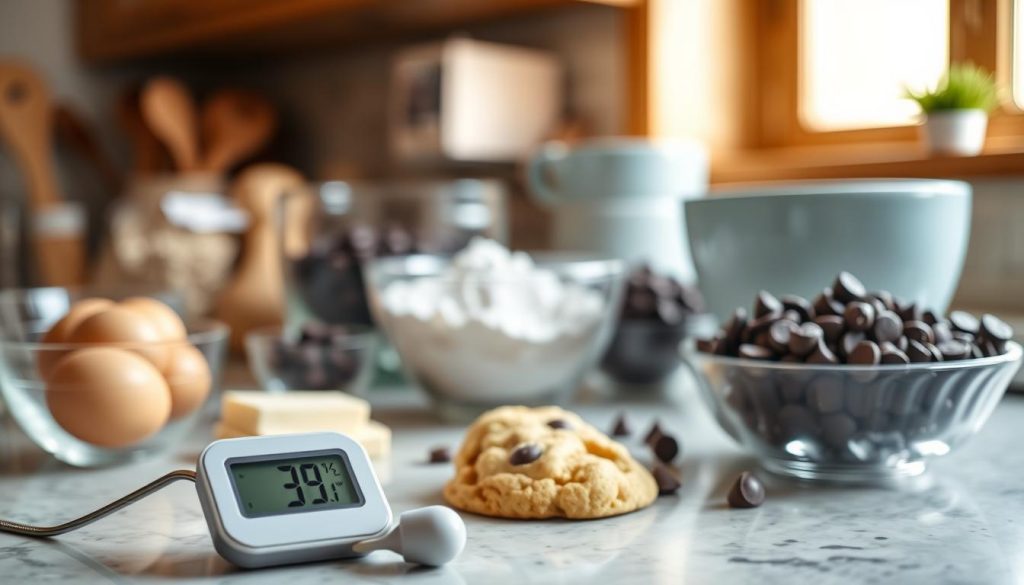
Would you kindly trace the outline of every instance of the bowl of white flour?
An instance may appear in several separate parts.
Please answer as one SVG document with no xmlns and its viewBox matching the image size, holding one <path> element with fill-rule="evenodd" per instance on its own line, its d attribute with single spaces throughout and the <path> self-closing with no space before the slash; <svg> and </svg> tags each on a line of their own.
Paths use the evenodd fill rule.
<svg viewBox="0 0 1024 585">
<path fill-rule="evenodd" d="M 443 418 L 465 420 L 497 405 L 516 404 L 535 405 L 561 402 L 569 397 L 608 346 L 618 312 L 627 267 L 621 260 L 567 255 L 532 255 L 510 251 L 495 241 L 477 238 L 453 258 L 425 255 L 384 258 L 371 263 L 367 285 L 373 315 L 397 350 L 408 377 L 430 394 Z"/>
</svg>

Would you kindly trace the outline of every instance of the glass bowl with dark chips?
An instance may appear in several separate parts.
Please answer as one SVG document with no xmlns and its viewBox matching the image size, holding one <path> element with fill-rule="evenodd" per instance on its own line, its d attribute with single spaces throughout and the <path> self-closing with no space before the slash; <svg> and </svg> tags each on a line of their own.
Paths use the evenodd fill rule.
<svg viewBox="0 0 1024 585">
<path fill-rule="evenodd" d="M 374 371 L 373 360 L 380 336 L 373 328 L 363 325 L 329 325 L 318 322 L 308 322 L 295 332 L 276 327 L 260 328 L 246 334 L 246 350 L 250 369 L 264 390 L 270 391 L 309 390 L 339 390 L 358 395 L 368 387 Z"/>
<path fill-rule="evenodd" d="M 803 479 L 845 482 L 880 483 L 924 472 L 928 458 L 946 455 L 978 431 L 992 413 L 1021 364 L 1022 347 L 1011 340 L 1012 329 L 993 315 L 976 317 L 956 310 L 945 318 L 894 298 L 886 292 L 867 292 L 854 276 L 843 273 L 813 301 L 790 296 L 778 298 L 762 290 L 750 314 L 739 308 L 714 337 L 699 341 L 686 357 L 697 373 L 702 394 L 723 429 L 757 457 L 766 470 Z"/>
</svg>

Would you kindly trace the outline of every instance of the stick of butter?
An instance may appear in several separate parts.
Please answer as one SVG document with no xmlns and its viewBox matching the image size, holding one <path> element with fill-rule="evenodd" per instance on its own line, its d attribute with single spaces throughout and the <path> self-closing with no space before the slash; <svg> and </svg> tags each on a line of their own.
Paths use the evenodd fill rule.
<svg viewBox="0 0 1024 585">
<path fill-rule="evenodd" d="M 367 401 L 339 392 L 315 391 L 293 391 L 275 394 L 258 391 L 231 391 L 225 393 L 222 399 L 221 415 L 224 425 L 247 435 L 262 435 L 325 431 L 332 431 L 347 434 L 355 433 L 367 425 L 370 414 L 370 406 Z"/>
<path fill-rule="evenodd" d="M 345 433 L 361 444 L 371 458 L 378 459 L 389 456 L 391 445 L 391 432 L 388 427 L 376 421 L 371 420 L 358 431 Z M 214 433 L 216 439 L 238 438 L 252 435 L 231 427 L 223 421 L 216 422 Z M 307 429 L 311 432 L 325 429 Z"/>
</svg>

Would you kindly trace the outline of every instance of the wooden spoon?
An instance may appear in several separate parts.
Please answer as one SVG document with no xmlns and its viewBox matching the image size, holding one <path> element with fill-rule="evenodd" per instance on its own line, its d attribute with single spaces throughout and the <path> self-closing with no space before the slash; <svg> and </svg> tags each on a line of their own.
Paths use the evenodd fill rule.
<svg viewBox="0 0 1024 585">
<path fill-rule="evenodd" d="M 277 115 L 271 103 L 260 94 L 236 89 L 223 89 L 214 93 L 204 104 L 201 115 L 202 136 L 206 154 L 203 166 L 206 170 L 217 173 L 224 173 L 240 162 L 256 153 L 268 143 L 277 127 Z"/>
<path fill-rule="evenodd" d="M 307 205 L 292 206 L 292 196 L 300 201 L 310 199 L 303 176 L 289 166 L 273 163 L 251 165 L 240 173 L 230 190 L 237 204 L 248 212 L 250 222 L 243 240 L 243 249 L 236 274 L 217 300 L 216 307 L 217 316 L 228 324 L 232 331 L 231 345 L 235 351 L 241 349 L 245 334 L 251 328 L 281 324 L 284 312 L 284 290 L 282 264 L 282 234 L 275 228 L 277 205 L 283 196 L 288 196 L 288 215 L 307 213 L 312 209 Z M 303 227 L 305 223 L 302 219 L 289 217 L 288 225 Z M 284 240 L 292 239 L 286 231 Z"/>
<path fill-rule="evenodd" d="M 29 66 L 11 61 L 0 61 L 0 135 L 8 145 L 21 169 L 28 192 L 29 205 L 32 217 L 32 234 L 40 275 L 44 284 L 62 286 L 81 284 L 85 274 L 84 218 L 78 209 L 68 206 L 61 195 L 52 155 L 53 113 L 50 93 L 44 81 Z"/>
<path fill-rule="evenodd" d="M 133 164 L 132 172 L 136 175 L 150 175 L 170 171 L 171 163 L 167 150 L 153 132 L 143 117 L 140 104 L 141 88 L 133 87 L 121 94 L 116 103 L 116 118 L 122 130 L 132 144 Z"/>
<path fill-rule="evenodd" d="M 177 167 L 180 172 L 191 172 L 199 169 L 198 134 L 195 105 L 187 88 L 179 80 L 164 76 L 151 79 L 143 88 L 140 99 L 141 111 L 146 122 L 155 135 L 167 146 Z"/>
</svg>

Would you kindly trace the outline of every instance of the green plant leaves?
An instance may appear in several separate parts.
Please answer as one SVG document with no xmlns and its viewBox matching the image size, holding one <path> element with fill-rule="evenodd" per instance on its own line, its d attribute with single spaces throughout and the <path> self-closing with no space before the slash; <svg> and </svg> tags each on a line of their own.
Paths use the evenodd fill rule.
<svg viewBox="0 0 1024 585">
<path fill-rule="evenodd" d="M 923 113 L 946 110 L 967 109 L 979 109 L 988 112 L 998 106 L 998 88 L 991 73 L 970 63 L 951 66 L 934 89 L 916 93 L 906 89 L 906 97 L 917 102 Z"/>
</svg>

